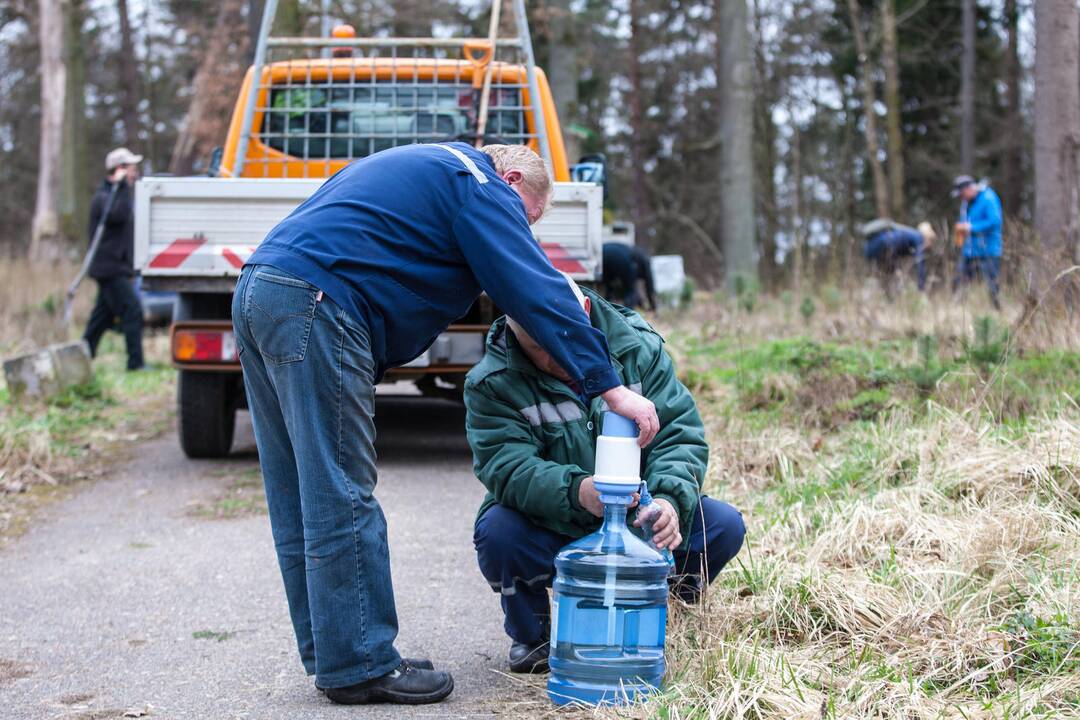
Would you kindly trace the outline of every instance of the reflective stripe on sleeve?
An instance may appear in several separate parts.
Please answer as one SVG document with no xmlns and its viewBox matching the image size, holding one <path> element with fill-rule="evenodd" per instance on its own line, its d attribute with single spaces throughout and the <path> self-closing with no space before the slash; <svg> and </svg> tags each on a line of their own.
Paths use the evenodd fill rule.
<svg viewBox="0 0 1080 720">
<path fill-rule="evenodd" d="M 481 184 L 486 184 L 489 180 L 477 166 L 472 159 L 459 150 L 448 145 L 438 144 L 437 146 L 444 149 L 459 159 L 466 168 L 476 179 Z"/>
</svg>

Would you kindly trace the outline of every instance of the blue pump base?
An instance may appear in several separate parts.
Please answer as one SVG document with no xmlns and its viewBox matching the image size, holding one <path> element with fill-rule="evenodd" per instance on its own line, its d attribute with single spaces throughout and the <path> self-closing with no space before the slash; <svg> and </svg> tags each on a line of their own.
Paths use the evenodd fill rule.
<svg viewBox="0 0 1080 720">
<path fill-rule="evenodd" d="M 548 695 L 554 704 L 561 706 L 575 704 L 594 706 L 629 705 L 646 699 L 660 690 L 660 677 L 655 678 L 655 682 L 644 681 L 630 684 L 624 684 L 618 689 L 612 689 L 610 685 L 600 683 L 594 684 L 570 681 L 553 674 L 549 679 L 547 686 Z"/>
</svg>

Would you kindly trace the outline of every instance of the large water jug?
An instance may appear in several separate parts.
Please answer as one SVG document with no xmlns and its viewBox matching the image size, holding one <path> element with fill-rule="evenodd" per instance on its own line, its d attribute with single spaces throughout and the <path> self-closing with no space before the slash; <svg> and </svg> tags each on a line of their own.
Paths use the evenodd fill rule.
<svg viewBox="0 0 1080 720">
<path fill-rule="evenodd" d="M 639 486 L 640 450 L 637 445 L 637 427 L 631 422 L 611 412 L 604 415 L 602 434 L 598 437 L 594 481 L 606 508 L 603 526 L 595 533 L 568 545 L 556 556 L 553 592 L 548 692 L 554 702 L 561 705 L 576 702 L 594 705 L 631 702 L 658 689 L 665 670 L 664 645 L 666 626 L 669 565 L 663 556 L 631 532 L 626 523 L 627 508 Z"/>
</svg>

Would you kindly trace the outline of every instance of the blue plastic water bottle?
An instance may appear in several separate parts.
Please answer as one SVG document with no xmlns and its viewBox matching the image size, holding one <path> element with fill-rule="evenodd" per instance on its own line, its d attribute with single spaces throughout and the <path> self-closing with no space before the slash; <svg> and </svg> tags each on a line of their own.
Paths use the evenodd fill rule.
<svg viewBox="0 0 1080 720">
<path fill-rule="evenodd" d="M 653 524 L 660 513 L 659 508 L 653 505 L 653 500 L 648 490 L 646 481 L 642 481 L 640 485 L 640 491 L 637 517 L 642 520 L 641 525 L 646 542 L 655 550 L 660 553 L 668 564 L 670 570 L 674 570 L 675 563 L 672 551 L 668 548 L 658 548 L 653 539 Z"/>
<path fill-rule="evenodd" d="M 640 450 L 637 445 L 637 427 L 631 422 L 609 411 L 604 417 L 602 433 L 597 441 L 597 455 L 593 479 L 606 510 L 603 525 L 598 531 L 565 547 L 555 558 L 548 691 L 550 699 L 560 705 L 576 702 L 593 705 L 631 702 L 659 688 L 665 670 L 664 649 L 666 626 L 669 564 L 654 548 L 634 535 L 626 525 L 626 511 L 640 485 Z"/>
</svg>

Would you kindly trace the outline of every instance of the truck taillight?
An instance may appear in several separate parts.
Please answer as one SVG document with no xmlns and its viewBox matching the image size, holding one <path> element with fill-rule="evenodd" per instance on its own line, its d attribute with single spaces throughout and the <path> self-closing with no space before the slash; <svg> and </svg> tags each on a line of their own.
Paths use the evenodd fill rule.
<svg viewBox="0 0 1080 720">
<path fill-rule="evenodd" d="M 187 363 L 195 362 L 208 363 L 234 363 L 238 361 L 235 339 L 232 331 L 222 330 L 194 330 L 178 329 L 173 333 L 172 346 L 173 359 L 178 362 Z"/>
</svg>

